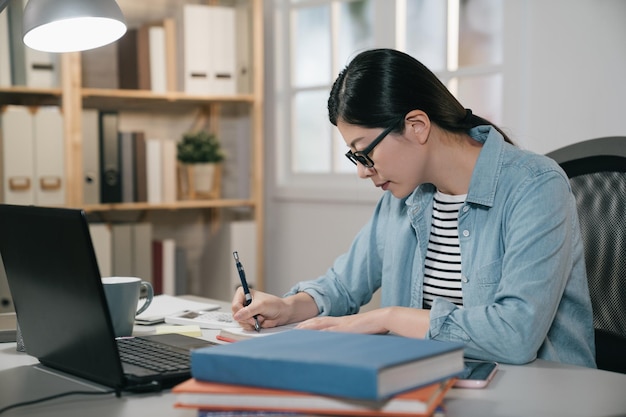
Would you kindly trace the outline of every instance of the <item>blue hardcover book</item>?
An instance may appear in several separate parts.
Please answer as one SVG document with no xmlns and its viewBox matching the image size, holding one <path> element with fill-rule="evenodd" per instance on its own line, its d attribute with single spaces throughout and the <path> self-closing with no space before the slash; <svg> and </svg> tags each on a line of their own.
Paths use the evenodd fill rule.
<svg viewBox="0 0 626 417">
<path fill-rule="evenodd" d="M 265 337 L 259 337 L 228 344 L 199 349 L 192 352 L 191 365 L 193 377 L 200 380 L 307 392 L 317 394 L 371 400 L 381 400 L 401 392 L 455 376 L 464 370 L 462 344 L 410 338 L 390 335 L 372 335 L 295 329 Z"/>
</svg>

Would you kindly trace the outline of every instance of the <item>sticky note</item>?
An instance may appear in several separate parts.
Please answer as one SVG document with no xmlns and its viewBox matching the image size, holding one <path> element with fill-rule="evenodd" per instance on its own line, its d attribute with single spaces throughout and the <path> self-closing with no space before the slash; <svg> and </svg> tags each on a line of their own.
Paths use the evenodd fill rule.
<svg viewBox="0 0 626 417">
<path fill-rule="evenodd" d="M 156 327 L 156 334 L 162 334 L 175 333 L 184 335 L 192 337 L 202 337 L 202 332 L 200 327 L 196 325 L 163 325 Z"/>
</svg>

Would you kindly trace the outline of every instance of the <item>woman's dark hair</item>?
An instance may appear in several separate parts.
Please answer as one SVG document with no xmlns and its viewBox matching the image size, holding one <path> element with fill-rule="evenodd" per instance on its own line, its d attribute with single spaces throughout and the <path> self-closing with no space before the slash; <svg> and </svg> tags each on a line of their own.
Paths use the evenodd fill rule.
<svg viewBox="0 0 626 417">
<path fill-rule="evenodd" d="M 507 142 L 513 143 L 503 131 L 492 123 L 464 108 L 445 86 L 427 67 L 411 56 L 393 49 L 373 49 L 360 53 L 342 70 L 333 84 L 328 102 L 329 119 L 334 126 L 339 119 L 349 123 L 370 128 L 387 127 L 392 123 L 399 123 L 395 131 L 404 131 L 403 117 L 409 112 L 416 109 L 424 111 L 435 124 L 446 130 L 454 132 L 466 132 L 473 127 L 486 124 L 494 126 L 503 136 Z"/>
</svg>

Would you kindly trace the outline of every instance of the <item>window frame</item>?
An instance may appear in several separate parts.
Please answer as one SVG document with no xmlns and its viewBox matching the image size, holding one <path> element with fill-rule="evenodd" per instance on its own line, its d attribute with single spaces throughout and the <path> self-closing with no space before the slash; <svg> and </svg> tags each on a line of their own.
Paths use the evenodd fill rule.
<svg viewBox="0 0 626 417">
<path fill-rule="evenodd" d="M 339 63 L 338 50 L 335 40 L 339 31 L 338 19 L 340 4 L 355 0 L 302 0 L 295 2 L 291 0 L 274 0 L 273 13 L 276 20 L 274 35 L 276 49 L 274 94 L 277 110 L 274 114 L 276 134 L 274 195 L 277 199 L 344 201 L 348 202 L 361 201 L 373 202 L 380 198 L 381 191 L 372 186 L 370 181 L 359 178 L 355 167 L 353 172 L 299 173 L 292 170 L 293 162 L 294 144 L 291 139 L 295 137 L 295 112 L 293 104 L 297 93 L 304 91 L 329 91 L 336 76 L 346 63 Z M 293 9 L 326 5 L 330 6 L 331 54 L 331 80 L 326 84 L 303 87 L 294 87 L 292 81 L 293 72 L 292 61 L 292 39 Z M 371 0 L 375 9 L 374 36 L 375 47 L 387 47 L 405 51 L 406 25 L 403 12 L 406 8 L 406 0 Z M 434 72 L 444 84 L 456 95 L 455 79 L 494 75 L 503 76 L 504 63 L 449 68 Z M 330 149 L 335 151 L 336 155 L 330 155 L 331 165 L 334 157 L 345 158 L 344 153 L 336 151 L 343 141 L 336 127 L 328 123 L 331 143 Z M 447 8 L 458 8 L 459 0 L 447 0 Z M 388 31 L 390 18 L 396 31 Z M 499 119 L 492 122 L 499 123 Z"/>
</svg>

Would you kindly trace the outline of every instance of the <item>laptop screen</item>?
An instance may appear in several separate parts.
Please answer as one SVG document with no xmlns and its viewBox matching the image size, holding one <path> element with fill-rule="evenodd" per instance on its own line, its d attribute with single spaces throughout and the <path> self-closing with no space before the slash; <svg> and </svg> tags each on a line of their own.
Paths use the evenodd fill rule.
<svg viewBox="0 0 626 417">
<path fill-rule="evenodd" d="M 99 271 L 84 212 L 74 209 L 0 205 L 0 250 L 19 323 L 27 353 L 37 358 L 44 365 L 112 387 L 122 387 L 124 379 Z"/>
</svg>

